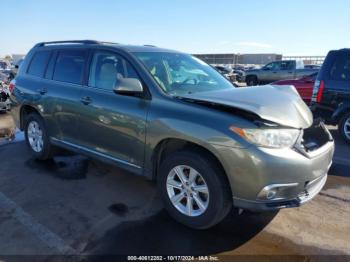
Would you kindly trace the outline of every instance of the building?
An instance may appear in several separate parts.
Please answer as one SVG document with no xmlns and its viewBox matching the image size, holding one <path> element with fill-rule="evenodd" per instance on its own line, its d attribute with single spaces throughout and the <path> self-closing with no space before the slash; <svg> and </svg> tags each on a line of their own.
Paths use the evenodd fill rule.
<svg viewBox="0 0 350 262">
<path fill-rule="evenodd" d="M 243 54 L 239 56 L 238 64 L 247 64 L 264 65 L 271 62 L 276 61 L 282 60 L 282 55 L 278 54 Z"/>
<path fill-rule="evenodd" d="M 280 60 L 282 59 L 282 55 L 278 54 L 235 54 L 231 53 L 233 54 L 195 54 L 195 56 L 209 64 L 228 64 L 232 65 L 241 64 L 246 64 L 263 65 L 273 61 Z"/>
<path fill-rule="evenodd" d="M 237 62 L 239 55 L 235 54 L 194 54 L 196 55 L 193 55 L 209 64 L 236 64 L 239 62 Z"/>
<path fill-rule="evenodd" d="M 283 56 L 283 60 L 301 60 L 303 61 L 305 65 L 322 65 L 324 61 L 325 57 L 326 56 Z"/>
<path fill-rule="evenodd" d="M 275 61 L 286 60 L 302 60 L 306 65 L 310 64 L 321 65 L 326 57 L 324 56 L 284 56 L 280 54 L 273 54 L 275 53 L 267 54 L 236 54 L 230 53 L 232 54 L 195 54 L 195 56 L 209 64 L 228 65 L 264 65 L 271 62 Z"/>
</svg>

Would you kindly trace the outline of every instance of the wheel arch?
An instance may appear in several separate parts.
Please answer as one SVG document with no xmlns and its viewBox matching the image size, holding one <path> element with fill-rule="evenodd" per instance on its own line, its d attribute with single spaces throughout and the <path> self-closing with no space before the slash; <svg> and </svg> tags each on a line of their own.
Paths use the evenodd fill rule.
<svg viewBox="0 0 350 262">
<path fill-rule="evenodd" d="M 189 150 L 203 154 L 217 164 L 218 168 L 222 171 L 228 185 L 230 185 L 228 177 L 224 167 L 216 154 L 211 150 L 205 147 L 194 142 L 176 138 L 167 138 L 160 141 L 156 146 L 154 150 L 151 158 L 152 166 L 152 175 L 151 180 L 157 180 L 157 175 L 160 165 L 167 155 L 177 151 L 184 150 Z M 230 189 L 231 191 L 231 186 Z"/>
<path fill-rule="evenodd" d="M 350 102 L 345 102 L 347 103 L 343 103 L 336 109 L 331 118 L 332 122 L 333 123 L 338 124 L 338 123 L 345 114 L 350 113 Z"/>
<path fill-rule="evenodd" d="M 42 115 L 38 112 L 40 111 L 34 107 L 30 105 L 23 105 L 20 110 L 20 130 L 22 130 L 23 131 L 25 127 L 25 120 L 28 115 L 32 113 L 36 113 L 40 116 Z"/>
<path fill-rule="evenodd" d="M 245 79 L 246 83 L 250 78 L 254 78 L 258 84 L 259 82 L 259 80 L 258 75 L 254 74 L 250 74 L 246 75 Z"/>
</svg>

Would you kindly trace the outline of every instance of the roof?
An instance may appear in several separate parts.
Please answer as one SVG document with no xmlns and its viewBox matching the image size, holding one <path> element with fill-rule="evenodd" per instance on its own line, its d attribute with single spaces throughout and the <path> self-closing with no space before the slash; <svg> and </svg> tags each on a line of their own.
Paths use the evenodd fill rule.
<svg viewBox="0 0 350 262">
<path fill-rule="evenodd" d="M 124 50 L 128 52 L 174 52 L 179 53 L 179 52 L 172 50 L 160 48 L 152 45 L 130 45 L 110 42 L 106 42 L 93 40 L 65 40 L 67 41 L 62 41 L 42 42 L 35 45 L 35 48 L 40 47 L 49 47 L 58 46 L 62 47 L 81 46 L 88 46 L 86 45 L 95 46 L 106 46 L 113 47 Z"/>
</svg>

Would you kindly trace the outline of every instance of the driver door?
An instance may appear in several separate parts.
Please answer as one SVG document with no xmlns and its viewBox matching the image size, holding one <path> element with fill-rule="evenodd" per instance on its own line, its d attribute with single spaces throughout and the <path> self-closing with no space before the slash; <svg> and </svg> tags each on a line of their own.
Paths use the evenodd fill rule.
<svg viewBox="0 0 350 262">
<path fill-rule="evenodd" d="M 118 78 L 139 78 L 137 73 L 128 61 L 118 54 L 110 51 L 96 50 L 93 54 L 90 70 L 88 84 L 82 94 L 81 101 L 83 109 L 81 111 L 79 126 L 81 141 L 83 148 L 103 157 L 108 158 L 113 161 L 133 167 L 139 168 L 143 166 L 144 152 L 146 129 L 146 117 L 150 101 L 141 97 L 120 95 L 113 91 L 116 85 Z"/>
</svg>

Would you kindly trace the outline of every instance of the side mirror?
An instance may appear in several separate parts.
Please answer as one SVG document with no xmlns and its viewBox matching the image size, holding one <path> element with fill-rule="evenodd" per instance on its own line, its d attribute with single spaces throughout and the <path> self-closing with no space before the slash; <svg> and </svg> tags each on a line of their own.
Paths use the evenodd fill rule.
<svg viewBox="0 0 350 262">
<path fill-rule="evenodd" d="M 15 65 L 15 69 L 19 69 L 19 65 Z"/>
<path fill-rule="evenodd" d="M 134 78 L 122 78 L 117 81 L 117 86 L 112 90 L 116 93 L 122 95 L 139 95 L 143 93 L 143 89 L 142 84 L 138 79 Z"/>
</svg>

